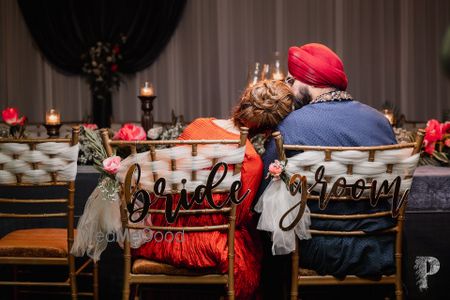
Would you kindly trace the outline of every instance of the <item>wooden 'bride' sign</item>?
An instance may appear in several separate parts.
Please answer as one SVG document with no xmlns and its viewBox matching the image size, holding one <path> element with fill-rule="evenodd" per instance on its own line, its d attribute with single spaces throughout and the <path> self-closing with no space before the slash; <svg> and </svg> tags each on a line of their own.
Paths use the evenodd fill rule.
<svg viewBox="0 0 450 300">
<path fill-rule="evenodd" d="M 142 189 L 138 189 L 141 176 L 141 168 L 139 164 L 132 165 L 128 170 L 124 184 L 123 191 L 129 214 L 129 221 L 135 223 L 142 221 L 148 213 L 150 206 L 162 198 L 165 202 L 165 217 L 168 223 L 173 223 L 177 219 L 180 209 L 189 210 L 195 203 L 200 204 L 206 199 L 208 204 L 211 208 L 219 210 L 229 203 L 230 201 L 237 205 L 243 202 L 251 190 L 247 190 L 241 197 L 237 197 L 238 193 L 242 186 L 241 180 L 237 180 L 232 183 L 226 200 L 220 203 L 215 203 L 213 197 L 214 188 L 218 187 L 225 178 L 228 171 L 228 165 L 223 162 L 218 162 L 211 170 L 205 184 L 197 185 L 191 197 L 184 186 L 188 180 L 184 179 L 180 180 L 183 187 L 176 195 L 180 195 L 174 211 L 172 211 L 172 206 L 174 202 L 174 193 L 171 191 L 166 191 L 166 184 L 167 180 L 164 178 L 160 178 L 155 182 L 153 190 L 151 193 L 154 197 L 150 197 L 149 191 Z M 215 183 L 214 180 L 218 174 L 219 170 L 224 170 Z"/>
</svg>

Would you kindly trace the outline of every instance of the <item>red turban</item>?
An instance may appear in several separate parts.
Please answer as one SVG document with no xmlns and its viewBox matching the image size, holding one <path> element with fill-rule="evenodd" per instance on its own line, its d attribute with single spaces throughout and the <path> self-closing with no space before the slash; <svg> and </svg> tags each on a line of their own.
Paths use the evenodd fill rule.
<svg viewBox="0 0 450 300">
<path fill-rule="evenodd" d="M 306 84 L 316 87 L 335 87 L 342 91 L 346 90 L 348 82 L 347 77 L 344 71 L 343 64 L 339 57 L 331 49 L 321 44 L 315 43 L 311 43 L 300 47 L 290 47 L 288 55 L 288 68 L 291 75 L 296 79 Z"/>
</svg>

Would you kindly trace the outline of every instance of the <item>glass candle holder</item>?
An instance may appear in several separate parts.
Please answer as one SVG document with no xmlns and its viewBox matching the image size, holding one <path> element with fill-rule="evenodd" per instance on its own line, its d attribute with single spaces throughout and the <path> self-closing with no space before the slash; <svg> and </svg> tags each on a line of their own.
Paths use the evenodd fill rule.
<svg viewBox="0 0 450 300">
<path fill-rule="evenodd" d="M 47 130 L 47 134 L 49 138 L 55 138 L 59 137 L 59 130 L 61 126 L 61 117 L 59 112 L 54 109 L 50 109 L 46 114 L 44 127 L 45 126 Z"/>
<path fill-rule="evenodd" d="M 46 114 L 45 123 L 47 125 L 57 125 L 61 124 L 61 120 L 60 113 L 54 109 L 50 109 Z"/>
<path fill-rule="evenodd" d="M 138 95 L 146 97 L 154 96 L 154 91 L 153 87 L 149 82 L 145 82 L 144 86 L 140 89 L 140 94 Z"/>
</svg>

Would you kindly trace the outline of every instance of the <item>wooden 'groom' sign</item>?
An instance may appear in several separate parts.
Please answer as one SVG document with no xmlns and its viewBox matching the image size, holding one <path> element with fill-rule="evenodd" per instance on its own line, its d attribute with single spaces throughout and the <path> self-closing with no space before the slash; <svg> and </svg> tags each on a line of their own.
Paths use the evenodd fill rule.
<svg viewBox="0 0 450 300">
<path fill-rule="evenodd" d="M 392 197 L 392 205 L 391 207 L 392 217 L 397 217 L 403 204 L 406 200 L 409 193 L 409 189 L 405 190 L 399 199 L 401 179 L 398 175 L 390 184 L 387 179 L 383 181 L 379 187 L 376 179 L 369 184 L 363 179 L 356 180 L 353 184 L 347 184 L 345 177 L 338 178 L 333 184 L 329 193 L 327 193 L 328 182 L 324 179 L 325 169 L 322 165 L 316 170 L 315 177 L 315 182 L 309 188 L 306 177 L 299 174 L 295 174 L 289 179 L 288 187 L 291 195 L 301 194 L 300 201 L 286 212 L 280 220 L 279 225 L 282 230 L 288 231 L 294 228 L 301 219 L 305 210 L 308 197 L 312 190 L 317 186 L 321 186 L 319 196 L 319 208 L 323 210 L 327 207 L 331 197 L 340 197 L 350 192 L 349 196 L 354 200 L 360 199 L 365 191 L 369 189 L 369 199 L 370 203 L 374 208 L 378 203 L 380 197 Z M 300 206 L 296 217 L 292 223 L 284 227 L 283 222 L 288 215 L 298 207 Z"/>
</svg>

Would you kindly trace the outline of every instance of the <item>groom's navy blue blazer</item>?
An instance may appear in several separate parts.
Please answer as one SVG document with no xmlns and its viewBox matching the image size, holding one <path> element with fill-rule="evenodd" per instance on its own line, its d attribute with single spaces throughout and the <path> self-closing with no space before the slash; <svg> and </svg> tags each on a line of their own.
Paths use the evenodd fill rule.
<svg viewBox="0 0 450 300">
<path fill-rule="evenodd" d="M 281 132 L 285 144 L 292 144 L 322 146 L 370 146 L 396 144 L 396 140 L 392 128 L 385 117 L 378 111 L 357 101 L 347 101 L 322 102 L 307 105 L 289 114 L 279 125 L 277 129 Z M 302 266 L 316 271 L 321 274 L 329 274 L 340 277 L 350 274 L 362 276 L 370 276 L 394 273 L 395 269 L 393 250 L 393 236 L 387 236 L 376 240 L 369 237 L 339 237 L 319 236 L 307 241 L 302 241 L 300 260 Z M 384 219 L 377 219 L 365 221 L 328 221 L 312 220 L 311 228 L 335 230 L 361 230 L 370 231 L 392 226 L 392 219 L 389 217 Z M 352 201 L 344 203 L 329 203 L 326 211 L 337 211 L 344 213 L 373 210 L 366 201 Z M 267 145 L 265 154 L 263 155 L 264 167 L 264 173 L 267 173 L 269 164 L 277 159 L 275 143 L 271 139 Z M 262 194 L 269 181 L 264 179 L 259 189 L 258 195 Z M 318 211 L 317 202 L 309 202 L 308 205 L 312 212 Z M 380 207 L 376 209 L 386 209 Z"/>
</svg>

